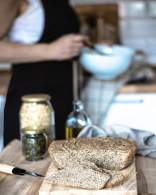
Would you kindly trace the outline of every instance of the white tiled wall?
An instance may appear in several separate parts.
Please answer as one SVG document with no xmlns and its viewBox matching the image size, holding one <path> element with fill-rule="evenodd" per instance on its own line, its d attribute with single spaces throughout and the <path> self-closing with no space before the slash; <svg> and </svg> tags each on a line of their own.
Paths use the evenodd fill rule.
<svg viewBox="0 0 156 195">
<path fill-rule="evenodd" d="M 148 59 L 150 63 L 152 63 L 156 65 L 156 0 L 71 0 L 72 4 L 80 3 L 84 4 L 95 3 L 118 3 L 119 7 L 119 11 L 120 19 L 119 23 L 120 31 L 120 36 L 121 42 L 125 45 L 132 47 L 135 49 L 143 50 L 147 55 L 147 59 Z"/>
<path fill-rule="evenodd" d="M 122 35 L 124 36 L 128 36 L 130 38 L 135 37 L 133 38 L 138 37 L 136 38 L 141 37 L 150 38 L 151 36 L 154 37 L 156 36 L 156 19 L 144 18 L 146 19 L 129 18 L 131 19 L 121 19 L 120 23 Z M 126 38 L 128 37 L 123 37 Z"/>
<path fill-rule="evenodd" d="M 146 6 L 143 1 L 120 1 L 119 3 L 120 7 L 119 5 L 120 9 L 120 16 L 123 17 L 128 17 L 126 16 L 130 17 L 129 16 L 133 17 L 138 16 L 136 17 L 141 16 L 145 16 L 146 14 Z"/>
<path fill-rule="evenodd" d="M 141 0 L 143 1 L 136 0 L 138 1 L 121 1 L 119 2 L 120 12 L 120 34 L 122 39 L 122 43 L 129 46 L 133 47 L 133 48 L 142 50 L 147 54 L 147 58 L 150 63 L 155 64 L 156 64 L 156 1 L 150 1 L 152 0 L 146 1 Z"/>
</svg>

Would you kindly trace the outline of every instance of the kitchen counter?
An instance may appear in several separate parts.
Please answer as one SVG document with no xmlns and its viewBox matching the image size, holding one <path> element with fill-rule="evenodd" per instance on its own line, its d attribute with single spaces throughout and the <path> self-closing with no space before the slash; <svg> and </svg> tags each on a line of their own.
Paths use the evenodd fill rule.
<svg viewBox="0 0 156 195">
<path fill-rule="evenodd" d="M 39 188 L 42 182 L 42 179 L 28 176 L 24 176 L 8 175 L 0 173 L 0 195 L 2 194 L 7 195 L 38 195 Z M 50 163 L 50 158 L 48 157 L 45 159 L 41 161 L 33 162 L 25 161 L 24 158 L 21 153 L 21 146 L 19 141 L 17 140 L 16 140 L 6 147 L 0 155 L 0 162 L 2 163 L 6 163 L 24 168 L 31 171 L 35 171 L 42 174 L 45 174 L 48 167 Z M 142 157 L 137 156 L 136 160 L 137 170 L 138 192 L 139 195 L 155 195 L 156 193 L 156 187 L 155 183 L 156 179 L 156 160 L 148 158 Z"/>
<path fill-rule="evenodd" d="M 120 89 L 119 93 L 156 93 L 156 83 L 152 83 L 150 84 L 132 84 L 126 85 Z"/>
<path fill-rule="evenodd" d="M 38 195 L 38 191 L 40 186 L 42 182 L 42 178 L 33 177 L 25 175 L 25 176 L 8 175 L 1 173 L 0 174 L 0 195 Z M 0 157 L 0 163 L 4 163 L 18 166 L 22 168 L 24 168 L 31 171 L 35 171 L 43 175 L 45 174 L 50 163 L 50 156 L 45 159 L 40 161 L 34 162 L 25 161 L 25 160 L 21 152 L 21 146 L 19 141 L 15 140 L 10 144 L 1 152 Z"/>
<path fill-rule="evenodd" d="M 7 92 L 8 85 L 11 77 L 11 71 L 0 71 L 0 95 L 5 96 Z"/>
<path fill-rule="evenodd" d="M 132 84 L 126 85 L 120 89 L 119 93 L 155 93 L 156 91 L 156 82 L 154 82 L 150 84 Z M 5 96 L 7 92 L 8 85 L 11 77 L 11 71 L 0 71 L 0 95 Z"/>
</svg>

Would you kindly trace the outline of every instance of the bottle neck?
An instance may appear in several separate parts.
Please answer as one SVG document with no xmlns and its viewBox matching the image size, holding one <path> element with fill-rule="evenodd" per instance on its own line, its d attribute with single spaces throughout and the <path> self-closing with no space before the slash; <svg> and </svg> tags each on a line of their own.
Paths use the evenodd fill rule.
<svg viewBox="0 0 156 195">
<path fill-rule="evenodd" d="M 81 101 L 75 101 L 77 102 L 73 102 L 73 109 L 75 112 L 79 112 L 84 111 L 84 107 Z"/>
<path fill-rule="evenodd" d="M 75 112 L 80 112 L 84 111 L 84 108 L 83 108 L 79 106 L 74 106 L 74 108 L 73 108 Z"/>
</svg>

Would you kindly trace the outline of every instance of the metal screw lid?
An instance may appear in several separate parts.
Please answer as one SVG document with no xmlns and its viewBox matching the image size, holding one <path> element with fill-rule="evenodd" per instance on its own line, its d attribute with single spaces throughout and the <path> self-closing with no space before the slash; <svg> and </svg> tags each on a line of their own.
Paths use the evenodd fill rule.
<svg viewBox="0 0 156 195">
<path fill-rule="evenodd" d="M 25 134 L 32 135 L 43 133 L 47 131 L 44 129 L 35 129 L 29 128 L 25 128 L 23 130 L 22 128 L 22 132 Z"/>
<path fill-rule="evenodd" d="M 31 95 L 26 95 L 22 96 L 22 101 L 27 102 L 34 102 L 49 101 L 51 99 L 50 95 L 46 94 L 29 94 Z"/>
</svg>

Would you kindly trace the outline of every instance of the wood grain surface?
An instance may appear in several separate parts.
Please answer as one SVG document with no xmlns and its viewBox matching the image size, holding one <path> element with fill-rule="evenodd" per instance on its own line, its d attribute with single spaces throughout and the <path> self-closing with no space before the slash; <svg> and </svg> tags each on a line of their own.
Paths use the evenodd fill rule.
<svg viewBox="0 0 156 195">
<path fill-rule="evenodd" d="M 85 195 L 137 195 L 137 187 L 136 174 L 136 170 L 135 163 L 134 163 L 130 166 L 124 170 L 122 171 L 123 175 L 129 175 L 129 176 L 128 180 L 121 185 L 117 187 L 100 190 L 88 190 L 72 188 L 55 185 L 50 184 L 46 178 L 47 178 L 53 174 L 55 172 L 57 172 L 57 168 L 55 166 L 52 162 L 48 169 L 45 180 L 43 182 L 40 189 L 39 194 L 40 195 L 80 195 L 78 194 Z"/>
<path fill-rule="evenodd" d="M 8 175 L 1 173 L 0 174 L 0 195 L 38 195 L 38 190 L 42 182 L 42 179 L 40 178 L 28 176 L 27 175 L 23 176 L 12 175 Z M 46 171 L 50 161 L 50 159 L 48 156 L 45 160 L 33 162 L 26 161 L 23 156 L 21 152 L 21 147 L 20 142 L 16 140 L 17 141 L 12 142 L 0 155 L 0 163 L 5 163 L 11 165 L 20 167 L 31 171 L 35 171 L 44 175 Z"/>
<path fill-rule="evenodd" d="M 39 189 L 43 181 L 39 178 L 35 178 L 28 176 L 22 176 L 8 175 L 0 173 L 0 195 L 38 195 L 39 193 Z M 136 158 L 137 179 L 138 191 L 138 195 L 156 195 L 156 159 L 147 158 L 138 156 Z M 34 162 L 25 161 L 23 156 L 21 153 L 21 145 L 19 141 L 15 140 L 7 147 L 5 149 L 0 155 L 0 163 L 8 163 L 12 165 L 20 166 L 22 168 L 26 168 L 31 171 L 35 171 L 41 173 L 41 174 L 45 174 L 49 165 L 51 161 L 50 158 L 46 158 L 45 160 Z M 91 195 L 93 194 L 88 194 Z M 102 195 L 104 194 L 99 194 Z M 114 194 L 109 194 L 112 195 Z"/>
<path fill-rule="evenodd" d="M 7 91 L 9 83 L 11 76 L 11 71 L 0 71 L 0 95 L 6 96 Z"/>
<path fill-rule="evenodd" d="M 136 166 L 137 168 L 137 172 L 138 190 L 138 194 L 141 195 L 156 195 L 156 160 L 154 159 L 142 157 L 141 156 L 139 157 L 138 155 L 137 160 Z"/>
<path fill-rule="evenodd" d="M 149 84 L 151 85 L 147 84 L 142 84 L 138 85 L 136 84 L 132 84 L 130 85 L 126 85 L 122 87 L 119 91 L 119 93 L 133 93 L 131 94 L 138 93 L 155 93 L 156 91 L 156 84 Z"/>
</svg>

